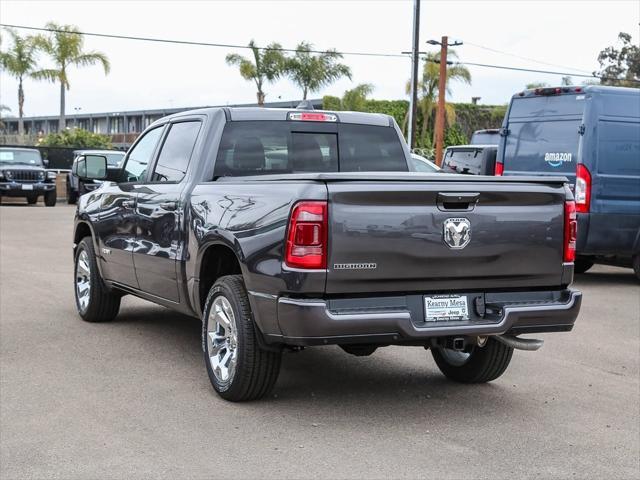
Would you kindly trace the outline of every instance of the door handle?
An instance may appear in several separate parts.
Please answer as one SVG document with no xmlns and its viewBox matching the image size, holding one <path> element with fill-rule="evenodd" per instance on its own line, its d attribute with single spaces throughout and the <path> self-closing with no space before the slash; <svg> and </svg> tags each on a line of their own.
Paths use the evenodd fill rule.
<svg viewBox="0 0 640 480">
<path fill-rule="evenodd" d="M 437 196 L 437 204 L 439 209 L 443 211 L 448 210 L 473 210 L 480 196 L 480 192 L 440 192 Z"/>
<path fill-rule="evenodd" d="M 121 205 L 122 205 L 123 208 L 128 209 L 133 209 L 135 205 L 135 201 L 133 200 L 124 200 Z"/>
<path fill-rule="evenodd" d="M 175 201 L 166 201 L 168 202 L 164 202 L 160 203 L 160 207 L 165 210 L 172 211 L 176 210 L 178 207 L 178 203 Z"/>
</svg>

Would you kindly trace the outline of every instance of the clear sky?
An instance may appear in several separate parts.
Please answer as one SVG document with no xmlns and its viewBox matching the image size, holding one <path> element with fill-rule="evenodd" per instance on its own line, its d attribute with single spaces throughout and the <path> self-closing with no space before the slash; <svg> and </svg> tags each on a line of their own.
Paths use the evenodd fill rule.
<svg viewBox="0 0 640 480">
<path fill-rule="evenodd" d="M 41 27 L 49 20 L 74 25 L 85 31 L 245 45 L 252 38 L 261 45 L 276 41 L 287 47 L 294 47 L 299 41 L 309 41 L 319 48 L 335 48 L 339 50 L 399 53 L 410 49 L 413 1 L 409 0 L 373 1 L 241 1 L 55 1 L 1 0 L 0 5 L 0 22 Z M 425 44 L 426 40 L 444 35 L 466 42 L 457 51 L 461 61 L 553 70 L 593 72 L 597 67 L 598 51 L 616 42 L 619 31 L 631 32 L 634 42 L 639 42 L 640 0 L 559 1 L 422 0 L 420 39 L 422 49 L 432 51 L 436 48 Z M 86 49 L 106 52 L 112 63 L 111 73 L 106 77 L 99 66 L 70 71 L 71 89 L 67 97 L 67 114 L 72 115 L 75 108 L 81 108 L 82 113 L 255 102 L 255 86 L 241 78 L 236 68 L 225 65 L 224 59 L 229 49 L 194 46 L 173 45 L 87 37 Z M 404 88 L 411 71 L 409 59 L 344 56 L 344 60 L 353 70 L 353 81 L 344 79 L 311 96 L 338 95 L 359 83 L 371 83 L 376 87 L 372 97 L 384 99 L 406 98 Z M 512 94 L 535 80 L 559 85 L 561 76 L 470 67 L 473 81 L 471 86 L 452 84 L 452 101 L 470 101 L 472 96 L 481 96 L 481 103 L 497 104 L 506 103 Z M 53 84 L 28 80 L 25 85 L 25 115 L 56 115 L 59 108 L 59 89 Z M 267 101 L 300 99 L 300 91 L 286 79 L 265 87 Z M 0 77 L 0 101 L 17 114 L 17 82 L 3 73 Z M 516 56 L 493 52 L 485 48 L 503 51 Z"/>
</svg>

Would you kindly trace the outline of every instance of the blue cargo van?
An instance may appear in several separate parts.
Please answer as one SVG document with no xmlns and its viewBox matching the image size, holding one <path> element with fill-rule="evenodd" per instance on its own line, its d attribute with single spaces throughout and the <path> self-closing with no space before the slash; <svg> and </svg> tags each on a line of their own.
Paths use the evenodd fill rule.
<svg viewBox="0 0 640 480">
<path fill-rule="evenodd" d="M 572 87 L 528 89 L 513 96 L 503 122 L 497 156 L 496 175 L 563 175 L 568 178 L 574 191 L 579 219 L 576 269 L 578 273 L 586 272 L 594 263 L 603 263 L 634 268 L 636 275 L 640 280 L 640 89 L 598 86 Z"/>
</svg>

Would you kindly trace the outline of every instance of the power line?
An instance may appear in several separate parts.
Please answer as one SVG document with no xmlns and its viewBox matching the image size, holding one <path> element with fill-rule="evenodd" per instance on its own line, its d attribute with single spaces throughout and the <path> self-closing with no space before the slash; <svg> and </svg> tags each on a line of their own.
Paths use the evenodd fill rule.
<svg viewBox="0 0 640 480">
<path fill-rule="evenodd" d="M 588 74 L 592 73 L 582 69 L 551 63 L 512 53 L 481 45 L 465 40 L 465 45 L 470 45 L 484 50 L 525 60 L 544 65 L 552 66 L 554 67 L 573 70 L 584 73 Z"/>
<path fill-rule="evenodd" d="M 87 36 L 127 40 L 186 45 L 224 48 L 239 49 L 251 49 L 250 46 L 233 44 L 191 41 L 151 37 L 143 37 L 92 32 L 70 32 L 66 30 L 44 28 L 10 24 L 4 24 L 0 23 L 0 27 L 4 27 L 46 32 L 61 33 L 68 33 Z M 455 62 L 458 64 L 478 67 L 489 68 L 554 75 L 569 76 L 602 80 L 620 80 L 616 78 L 601 77 L 594 75 L 579 74 L 568 72 L 550 71 L 544 70 L 467 62 Z M 336 51 L 341 55 L 356 56 L 402 58 L 408 58 L 407 54 L 378 53 L 372 52 Z M 298 50 L 290 48 L 277 48 L 278 51 L 295 53 Z M 309 53 L 326 53 L 326 50 L 308 50 Z M 260 50 L 269 50 L 269 47 L 254 47 Z M 640 81 L 630 80 L 625 80 L 635 83 L 640 83 Z M 435 61 L 424 59 L 427 61 Z"/>
<path fill-rule="evenodd" d="M 575 74 L 564 72 L 551 71 L 505 66 L 486 64 L 467 62 L 456 62 L 456 64 L 463 65 L 491 68 L 507 70 L 538 73 L 556 75 L 577 77 L 609 81 L 622 81 L 640 84 L 640 80 L 627 79 L 623 79 L 612 77 L 606 77 L 593 75 Z"/>
<path fill-rule="evenodd" d="M 143 37 L 123 35 L 76 31 L 78 32 L 56 29 L 43 28 L 9 24 L 0 24 L 0 26 L 4 27 L 56 33 L 67 33 L 88 36 L 117 39 L 141 41 L 163 43 L 224 48 L 243 49 L 251 49 L 252 47 L 245 45 L 241 45 L 221 43 L 200 42 L 194 41 L 180 40 L 152 37 Z M 385 57 L 406 58 L 407 55 L 386 53 L 358 52 L 336 52 L 343 55 L 381 57 Z M 273 50 L 296 53 L 297 49 L 287 48 L 280 48 L 274 49 L 267 47 L 254 47 L 260 50 Z M 326 53 L 328 50 L 308 50 L 309 53 Z"/>
<path fill-rule="evenodd" d="M 551 71 L 525 68 L 507 66 L 487 64 L 468 62 L 455 62 L 455 64 L 460 65 L 465 65 L 470 66 L 491 68 L 508 70 L 526 72 L 557 75 L 562 75 L 564 76 L 569 75 L 582 78 L 603 79 L 603 78 L 592 75 L 578 74 L 570 74 L 566 72 Z"/>
</svg>

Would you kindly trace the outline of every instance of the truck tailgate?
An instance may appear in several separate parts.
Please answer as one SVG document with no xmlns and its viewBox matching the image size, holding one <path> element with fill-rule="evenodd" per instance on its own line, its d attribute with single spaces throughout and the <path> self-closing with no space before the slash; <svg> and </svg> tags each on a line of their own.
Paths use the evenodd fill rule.
<svg viewBox="0 0 640 480">
<path fill-rule="evenodd" d="M 429 180 L 326 181 L 329 203 L 330 238 L 326 292 L 332 294 L 456 290 L 461 291 L 506 288 L 557 287 L 562 283 L 563 259 L 563 224 L 565 192 L 562 182 L 541 180 L 487 181 L 487 176 L 478 182 L 466 181 L 436 180 L 433 175 Z M 445 238 L 445 225 L 455 237 Z M 469 233 L 470 239 L 465 246 L 465 234 Z"/>
</svg>

